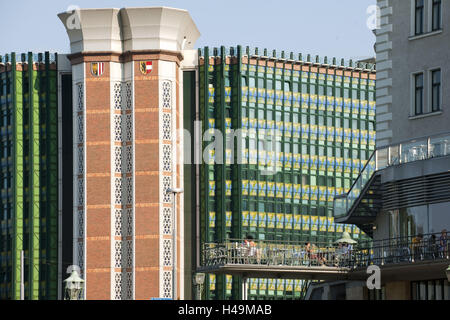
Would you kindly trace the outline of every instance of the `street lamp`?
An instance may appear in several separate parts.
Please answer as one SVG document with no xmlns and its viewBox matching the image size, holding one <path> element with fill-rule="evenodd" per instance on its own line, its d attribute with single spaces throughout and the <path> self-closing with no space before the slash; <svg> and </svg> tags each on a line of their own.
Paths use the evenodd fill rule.
<svg viewBox="0 0 450 320">
<path fill-rule="evenodd" d="M 85 281 L 81 278 L 76 270 L 74 270 L 68 278 L 64 280 L 65 284 L 66 301 L 67 300 L 82 300 L 82 295 L 84 284 Z"/>
<path fill-rule="evenodd" d="M 176 249 L 177 251 L 176 242 L 176 228 L 177 224 L 176 217 L 177 219 L 176 210 L 176 198 L 177 194 L 180 194 L 184 192 L 184 190 L 179 188 L 169 188 L 168 190 L 167 188 L 167 193 L 172 193 L 174 197 L 173 198 L 172 223 L 173 221 L 172 234 L 172 249 L 173 247 L 172 254 L 172 293 L 173 299 L 174 301 L 177 297 L 176 272 L 177 258 L 177 254 Z"/>
<path fill-rule="evenodd" d="M 196 300 L 201 300 L 203 288 L 203 286 L 205 278 L 205 274 L 203 273 L 196 273 L 193 279 L 194 286 L 196 287 Z"/>
</svg>

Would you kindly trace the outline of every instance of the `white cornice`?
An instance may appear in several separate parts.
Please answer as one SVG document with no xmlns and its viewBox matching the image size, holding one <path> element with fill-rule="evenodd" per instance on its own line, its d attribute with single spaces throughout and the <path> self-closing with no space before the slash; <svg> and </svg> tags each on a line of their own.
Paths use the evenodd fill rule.
<svg viewBox="0 0 450 320">
<path fill-rule="evenodd" d="M 123 53 L 128 51 L 159 50 L 179 51 L 193 49 L 200 34 L 188 11 L 184 10 L 165 7 L 140 7 L 142 8 L 104 9 L 81 9 L 70 12 L 65 12 L 58 15 L 65 27 L 71 43 L 71 54 L 85 52 L 104 52 Z"/>
<path fill-rule="evenodd" d="M 71 53 L 107 51 L 105 52 L 122 52 L 122 43 L 119 16 L 119 9 L 81 9 L 70 12 L 65 12 L 58 15 L 65 27 L 69 37 L 71 45 Z"/>
</svg>

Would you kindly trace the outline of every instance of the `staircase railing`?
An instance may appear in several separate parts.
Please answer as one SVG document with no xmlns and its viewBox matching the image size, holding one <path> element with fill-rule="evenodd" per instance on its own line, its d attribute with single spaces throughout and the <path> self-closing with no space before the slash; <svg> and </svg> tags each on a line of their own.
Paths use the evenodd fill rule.
<svg viewBox="0 0 450 320">
<path fill-rule="evenodd" d="M 359 197 L 362 191 L 373 175 L 376 171 L 376 161 L 377 151 L 374 151 L 359 175 L 351 187 L 349 193 L 345 194 L 335 197 L 334 202 L 334 215 L 335 219 L 345 217 L 356 201 Z"/>
</svg>

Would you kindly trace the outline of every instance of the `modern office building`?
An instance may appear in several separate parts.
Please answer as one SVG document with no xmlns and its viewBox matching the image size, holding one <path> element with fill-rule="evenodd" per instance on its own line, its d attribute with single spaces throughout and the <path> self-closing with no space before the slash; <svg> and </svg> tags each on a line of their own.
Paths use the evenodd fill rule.
<svg viewBox="0 0 450 320">
<path fill-rule="evenodd" d="M 233 48 L 200 49 L 198 55 L 199 106 L 196 120 L 201 120 L 203 132 L 208 133 L 225 146 L 223 153 L 208 147 L 213 140 L 203 137 L 204 162 L 199 169 L 197 208 L 199 207 L 200 244 L 245 238 L 249 235 L 258 240 L 271 241 L 290 241 L 299 245 L 306 242 L 331 244 L 346 231 L 361 241 L 367 240 L 373 229 L 362 230 L 349 224 L 336 224 L 333 218 L 333 198 L 349 189 L 375 148 L 375 70 L 372 64 L 339 61 L 332 59 L 281 53 L 253 50 L 239 47 Z M 250 274 L 248 298 L 285 299 L 300 297 L 304 288 L 302 280 L 272 279 L 253 279 Z M 241 279 L 227 275 L 208 274 L 206 299 L 241 299 Z M 237 129 L 241 129 L 242 137 L 235 133 Z M 216 135 L 214 129 L 224 134 Z"/>
<path fill-rule="evenodd" d="M 353 223 L 373 229 L 374 242 L 380 245 L 377 250 L 381 258 L 382 290 L 376 294 L 366 292 L 366 297 L 391 299 L 450 300 L 450 288 L 445 271 L 449 264 L 450 192 L 450 112 L 448 105 L 450 98 L 450 85 L 447 80 L 450 70 L 448 59 L 450 32 L 449 18 L 450 6 L 449 1 L 428 0 L 394 1 L 377 1 L 381 9 L 381 28 L 376 31 L 377 73 L 377 150 L 371 157 L 372 168 L 365 168 L 348 194 L 336 200 L 335 218 L 337 222 Z"/>
<path fill-rule="evenodd" d="M 30 54 L 17 56 L 13 54 L 0 57 L 0 80 L 1 138 L 1 174 L 0 259 L 0 299 L 20 299 L 21 290 L 21 255 L 23 251 L 23 265 L 24 299 L 57 299 L 58 295 L 58 147 L 57 55 L 48 53 L 42 54 Z"/>
<path fill-rule="evenodd" d="M 7 113 L 1 131 L 2 143 L 7 146 L 2 157 L 2 174 L 13 178 L 4 180 L 2 213 L 0 294 L 2 298 L 18 299 L 20 292 L 20 251 L 25 250 L 25 299 L 54 299 L 63 297 L 62 281 L 73 264 L 78 267 L 85 282 L 84 299 L 142 299 L 161 298 L 188 299 L 193 297 L 193 276 L 200 265 L 202 248 L 209 243 L 252 236 L 257 240 L 332 243 L 346 231 L 361 242 L 371 236 L 372 228 L 336 223 L 333 217 L 333 198 L 348 191 L 375 148 L 375 68 L 372 64 L 317 57 L 253 50 L 246 47 L 193 49 L 200 34 L 187 11 L 163 7 L 113 9 L 83 9 L 58 14 L 69 36 L 71 53 L 54 58 L 29 56 L 19 64 L 13 54 L 0 62 L 1 112 L 13 111 L 10 123 Z M 250 278 L 248 296 L 253 299 L 296 299 L 304 294 L 304 282 L 299 280 L 259 279 Z M 204 299 L 241 299 L 241 279 L 235 276 L 207 274 Z M 210 147 L 212 141 L 224 143 L 224 149 Z M 239 128 L 242 136 L 234 137 Z"/>
</svg>

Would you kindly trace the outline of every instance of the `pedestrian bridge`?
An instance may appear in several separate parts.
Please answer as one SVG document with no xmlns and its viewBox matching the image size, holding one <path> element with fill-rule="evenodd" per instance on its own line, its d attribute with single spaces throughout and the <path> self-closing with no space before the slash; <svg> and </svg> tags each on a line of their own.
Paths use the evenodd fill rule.
<svg viewBox="0 0 450 320">
<path fill-rule="evenodd" d="M 244 277 L 267 278 L 277 278 L 315 280 L 365 280 L 369 276 L 366 272 L 369 265 L 376 265 L 386 270 L 386 276 L 391 269 L 393 274 L 403 270 L 407 271 L 416 270 L 430 270 L 434 268 L 439 271 L 442 266 L 449 263 L 449 241 L 445 242 L 445 247 L 440 241 L 437 233 L 434 238 L 430 235 L 424 235 L 419 241 L 415 236 L 360 243 L 352 245 L 339 245 L 331 243 L 313 243 L 308 245 L 290 242 L 253 240 L 249 241 L 239 239 L 231 240 L 221 243 L 208 243 L 203 246 L 200 272 L 221 274 L 240 275 Z"/>
<path fill-rule="evenodd" d="M 229 240 L 223 243 L 208 243 L 203 246 L 202 255 L 202 266 L 198 272 L 249 276 L 257 278 L 277 278 L 323 280 L 346 279 L 351 268 L 348 262 L 350 254 L 334 246 L 314 244 L 310 246 L 298 245 L 273 241 L 257 241 L 247 242 L 243 240 Z"/>
</svg>

